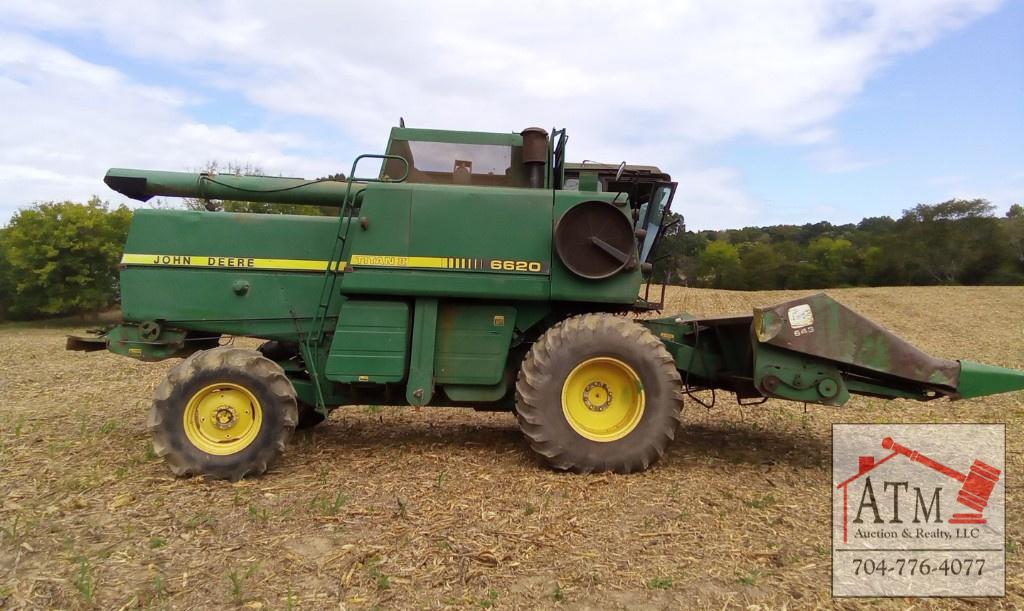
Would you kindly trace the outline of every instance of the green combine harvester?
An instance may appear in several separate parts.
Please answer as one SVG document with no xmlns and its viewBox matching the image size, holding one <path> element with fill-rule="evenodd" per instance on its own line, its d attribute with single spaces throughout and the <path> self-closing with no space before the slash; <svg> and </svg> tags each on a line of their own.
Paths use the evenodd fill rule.
<svg viewBox="0 0 1024 611">
<path fill-rule="evenodd" d="M 394 127 L 385 154 L 356 157 L 347 179 L 305 179 L 110 169 L 104 180 L 112 189 L 141 202 L 160 196 L 285 203 L 338 208 L 337 217 L 139 209 L 135 213 L 122 260 L 120 282 L 124 322 L 95 337 L 69 337 L 69 350 L 107 350 L 144 361 L 183 357 L 157 389 L 148 422 L 156 451 L 176 474 L 235 479 L 264 472 L 285 447 L 294 429 L 316 425 L 334 408 L 347 405 L 467 406 L 477 409 L 514 411 L 531 447 L 554 468 L 581 473 L 642 471 L 658 460 L 675 434 L 684 397 L 696 390 L 722 389 L 746 404 L 772 398 L 839 406 L 855 394 L 908 399 L 969 398 L 1024 388 L 1024 372 L 931 357 L 821 293 L 740 316 L 705 318 L 684 314 L 643 320 L 628 315 L 661 309 L 649 291 L 658 241 L 665 232 L 676 183 L 657 167 L 565 162 L 566 131 L 530 128 L 516 134 L 443 131 Z M 264 338 L 258 351 L 220 345 L 224 335 Z M 354 179 L 360 161 L 378 159 L 379 175 Z"/>
</svg>

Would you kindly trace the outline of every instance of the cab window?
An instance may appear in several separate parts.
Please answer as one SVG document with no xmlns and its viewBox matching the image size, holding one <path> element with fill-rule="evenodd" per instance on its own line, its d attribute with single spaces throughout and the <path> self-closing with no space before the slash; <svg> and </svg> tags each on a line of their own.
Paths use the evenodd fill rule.
<svg viewBox="0 0 1024 611">
<path fill-rule="evenodd" d="M 392 140 L 389 154 L 403 156 L 409 163 L 409 175 L 406 182 L 485 186 L 528 187 L 522 170 L 521 147 L 503 145 L 438 142 L 409 140 Z M 385 177 L 400 177 L 405 168 L 400 161 L 389 161 L 384 168 Z"/>
</svg>

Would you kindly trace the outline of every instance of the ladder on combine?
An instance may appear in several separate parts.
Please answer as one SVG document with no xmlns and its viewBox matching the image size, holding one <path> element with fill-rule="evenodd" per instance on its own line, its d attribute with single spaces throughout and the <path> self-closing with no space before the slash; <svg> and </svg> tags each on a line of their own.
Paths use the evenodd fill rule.
<svg viewBox="0 0 1024 611">
<path fill-rule="evenodd" d="M 326 263 L 318 304 L 308 330 L 303 337 L 301 349 L 303 360 L 316 394 L 316 409 L 323 414 L 327 413 L 321 379 L 322 368 L 320 360 L 322 355 L 328 315 L 335 296 L 338 275 L 344 271 L 341 267 L 345 247 L 352 223 L 355 199 L 352 193 L 352 184 L 356 182 L 355 175 L 359 162 L 364 159 L 378 159 L 385 163 L 390 159 L 402 162 L 406 170 L 399 179 L 385 178 L 382 171 L 379 178 L 360 178 L 357 182 L 403 182 L 409 175 L 409 162 L 403 157 L 395 155 L 363 154 L 356 157 L 352 164 L 346 183 L 346 190 L 339 212 L 336 236 L 331 254 Z"/>
</svg>

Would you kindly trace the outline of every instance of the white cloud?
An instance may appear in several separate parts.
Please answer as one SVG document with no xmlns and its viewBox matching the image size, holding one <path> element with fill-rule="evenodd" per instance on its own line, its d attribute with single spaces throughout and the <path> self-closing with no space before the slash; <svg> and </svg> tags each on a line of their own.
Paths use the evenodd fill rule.
<svg viewBox="0 0 1024 611">
<path fill-rule="evenodd" d="M 745 192 L 737 172 L 701 161 L 703 151 L 742 136 L 808 148 L 828 169 L 853 169 L 859 161 L 844 153 L 829 124 L 880 68 L 897 55 L 917 49 L 997 6 L 997 0 L 782 0 L 774 2 L 551 3 L 375 2 L 347 6 L 318 2 L 80 2 L 65 4 L 36 0 L 10 0 L 0 11 L 0 22 L 22 31 L 46 31 L 104 40 L 117 53 L 177 69 L 246 98 L 271 114 L 308 116 L 334 126 L 352 142 L 338 145 L 339 157 L 362 150 L 378 151 L 399 115 L 415 126 L 510 131 L 532 125 L 569 127 L 572 157 L 658 164 L 682 181 L 678 208 L 686 211 L 690 226 L 711 227 L 757 222 L 761 205 Z M 304 163 L 289 151 L 305 146 L 294 135 L 202 125 L 190 117 L 187 92 L 140 86 L 112 68 L 89 64 L 35 38 L 0 36 L 0 95 L 19 98 L 15 115 L 22 128 L 0 135 L 0 164 L 22 164 L 74 176 L 94 175 L 102 165 L 152 165 L 175 168 L 213 157 L 252 160 L 271 170 L 302 171 Z M 45 192 L 43 178 L 29 183 L 0 174 L 0 201 L 21 204 Z M 23 151 L 33 146 L 73 158 L 51 167 L 46 150 Z M 328 160 L 306 160 L 307 174 L 316 174 Z M 12 39 L 23 59 L 10 63 Z"/>
<path fill-rule="evenodd" d="M 85 62 L 65 51 L 31 37 L 0 32 L 0 99 L 4 99 L 4 112 L 0 119 L 0 219 L 8 216 L 17 208 L 39 200 L 85 199 L 92 194 L 121 200 L 100 181 L 106 169 L 112 166 L 137 166 L 184 170 L 214 158 L 249 161 L 265 167 L 300 168 L 309 162 L 284 152 L 301 143 L 301 139 L 290 134 L 240 130 L 221 125 L 208 125 L 194 121 L 187 113 L 187 93 L 134 83 L 117 70 Z"/>
<path fill-rule="evenodd" d="M 679 184 L 672 209 L 685 215 L 687 229 L 728 228 L 737 228 L 762 223 L 764 210 L 742 187 L 741 178 L 734 169 L 718 167 L 693 170 L 685 170 L 672 176 Z M 700 219 L 699 223 L 694 223 L 693 219 Z"/>
</svg>

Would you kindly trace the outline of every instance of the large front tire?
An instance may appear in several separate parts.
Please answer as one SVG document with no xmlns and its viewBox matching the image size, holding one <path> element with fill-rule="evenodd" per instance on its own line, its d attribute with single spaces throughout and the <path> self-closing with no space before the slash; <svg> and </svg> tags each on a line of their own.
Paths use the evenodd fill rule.
<svg viewBox="0 0 1024 611">
<path fill-rule="evenodd" d="M 524 359 L 516 384 L 516 412 L 520 425 L 532 448 L 554 468 L 581 473 L 607 471 L 630 473 L 645 470 L 663 455 L 678 426 L 682 401 L 681 380 L 672 358 L 661 341 L 640 324 L 612 314 L 584 314 L 559 322 L 538 339 Z"/>
<path fill-rule="evenodd" d="M 217 348 L 196 353 L 175 366 L 157 388 L 148 423 L 156 454 L 163 457 L 174 474 L 180 476 L 201 475 L 216 479 L 238 480 L 245 476 L 262 474 L 284 449 L 295 428 L 298 417 L 295 392 L 281 367 L 256 351 L 233 348 Z"/>
</svg>

